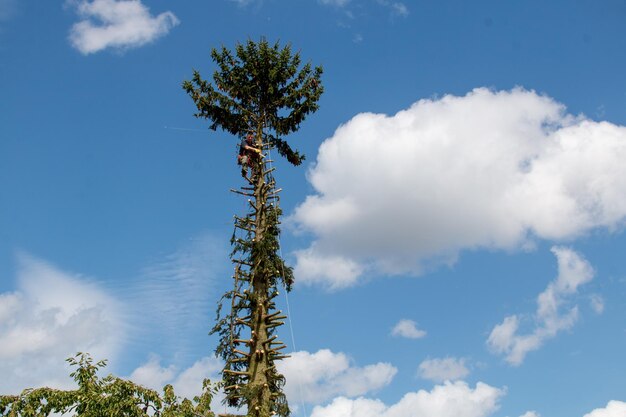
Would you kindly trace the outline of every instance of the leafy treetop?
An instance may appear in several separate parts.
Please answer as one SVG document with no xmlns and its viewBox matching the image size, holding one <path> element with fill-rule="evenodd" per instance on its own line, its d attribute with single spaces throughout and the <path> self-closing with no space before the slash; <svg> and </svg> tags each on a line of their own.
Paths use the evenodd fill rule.
<svg viewBox="0 0 626 417">
<path fill-rule="evenodd" d="M 321 81 L 322 67 L 313 68 L 309 62 L 300 69 L 301 59 L 299 53 L 292 53 L 290 45 L 281 48 L 278 42 L 271 46 L 264 38 L 257 43 L 250 40 L 245 44 L 237 44 L 234 53 L 224 47 L 212 50 L 211 56 L 219 68 L 213 74 L 213 84 L 202 79 L 198 71 L 194 71 L 192 80 L 183 82 L 183 87 L 195 102 L 198 112 L 194 116 L 212 120 L 210 128 L 214 130 L 220 128 L 236 136 L 241 137 L 262 132 L 265 143 L 274 148 L 293 165 L 299 165 L 305 157 L 281 138 L 296 131 L 305 117 L 318 109 L 318 101 L 323 91 Z"/>
<path fill-rule="evenodd" d="M 109 375 L 103 378 L 98 377 L 97 372 L 106 366 L 106 361 L 100 361 L 94 364 L 89 354 L 79 353 L 75 356 L 67 360 L 75 369 L 70 375 L 77 384 L 78 388 L 74 390 L 60 390 L 49 388 L 26 389 L 19 395 L 0 396 L 0 416 L 15 417 L 47 416 L 53 414 L 87 417 L 109 417 L 114 416 L 137 417 L 216 417 L 209 407 L 215 390 L 207 379 L 203 383 L 203 393 L 192 400 L 187 399 L 179 400 L 170 384 L 163 388 L 163 395 L 132 382 Z"/>
</svg>

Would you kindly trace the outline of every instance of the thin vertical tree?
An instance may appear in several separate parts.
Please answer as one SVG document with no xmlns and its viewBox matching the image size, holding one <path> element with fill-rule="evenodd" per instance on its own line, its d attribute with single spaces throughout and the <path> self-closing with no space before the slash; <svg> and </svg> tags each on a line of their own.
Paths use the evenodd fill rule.
<svg viewBox="0 0 626 417">
<path fill-rule="evenodd" d="M 282 47 L 277 43 L 271 45 L 264 39 L 236 45 L 234 53 L 224 47 L 212 50 L 211 56 L 217 67 L 211 82 L 202 79 L 198 71 L 194 71 L 193 78 L 183 83 L 183 87 L 192 98 L 198 111 L 194 116 L 209 120 L 211 130 L 224 129 L 239 140 L 237 162 L 240 166 L 244 185 L 233 191 L 247 198 L 249 210 L 240 216 L 235 216 L 235 230 L 231 241 L 233 249 L 231 258 L 234 265 L 233 288 L 224 295 L 218 307 L 218 320 L 212 331 L 221 337 L 215 353 L 226 362 L 222 373 L 227 405 L 239 408 L 247 407 L 247 417 L 289 416 L 289 408 L 283 390 L 285 379 L 276 369 L 276 361 L 287 357 L 284 352 L 286 345 L 278 339 L 277 330 L 287 317 L 276 308 L 275 299 L 282 287 L 289 291 L 294 280 L 292 269 L 286 265 L 279 252 L 279 228 L 281 212 L 278 203 L 279 198 L 271 162 L 271 154 L 274 150 L 294 165 L 300 165 L 304 157 L 285 140 L 286 136 L 298 130 L 303 120 L 318 109 L 318 101 L 323 91 L 320 79 L 323 68 L 301 63 L 300 53 L 294 53 L 289 46 Z"/>
</svg>

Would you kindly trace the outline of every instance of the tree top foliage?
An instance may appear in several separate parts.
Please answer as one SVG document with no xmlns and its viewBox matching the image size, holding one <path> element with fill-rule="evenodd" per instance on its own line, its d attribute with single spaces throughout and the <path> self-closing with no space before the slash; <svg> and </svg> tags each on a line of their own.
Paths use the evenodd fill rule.
<svg viewBox="0 0 626 417">
<path fill-rule="evenodd" d="M 109 417 L 113 416 L 142 417 L 216 417 L 209 407 L 215 390 L 207 379 L 203 383 L 203 393 L 192 400 L 180 399 L 175 395 L 172 385 L 165 385 L 162 394 L 127 380 L 109 375 L 103 378 L 98 377 L 98 371 L 106 366 L 106 361 L 94 362 L 88 354 L 79 353 L 74 357 L 67 359 L 71 366 L 76 368 L 70 375 L 79 387 L 74 390 L 62 390 L 47 388 L 26 389 L 19 395 L 0 396 L 0 416 L 13 417 L 47 416 L 54 413 L 70 416 L 93 417 Z"/>
<path fill-rule="evenodd" d="M 300 54 L 292 52 L 290 44 L 282 48 L 277 42 L 271 46 L 263 37 L 258 43 L 250 40 L 243 44 L 237 44 L 234 53 L 224 47 L 212 50 L 211 57 L 218 67 L 213 74 L 213 83 L 202 79 L 198 71 L 194 71 L 192 81 L 183 81 L 183 88 L 193 99 L 198 110 L 196 117 L 208 119 L 212 122 L 210 128 L 214 130 L 220 128 L 238 137 L 243 137 L 249 134 L 262 134 L 265 143 L 274 148 L 293 165 L 299 165 L 305 157 L 281 138 L 296 131 L 308 114 L 315 112 L 318 108 L 318 101 L 323 91 L 321 81 L 322 67 L 313 68 L 309 62 L 301 66 Z"/>
</svg>

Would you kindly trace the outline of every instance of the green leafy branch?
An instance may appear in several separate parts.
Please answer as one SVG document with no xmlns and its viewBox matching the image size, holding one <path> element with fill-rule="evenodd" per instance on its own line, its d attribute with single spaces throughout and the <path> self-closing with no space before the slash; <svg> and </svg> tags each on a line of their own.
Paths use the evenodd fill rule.
<svg viewBox="0 0 626 417">
<path fill-rule="evenodd" d="M 78 353 L 66 361 L 75 369 L 70 375 L 79 387 L 74 390 L 62 390 L 47 388 L 26 389 L 19 395 L 0 396 L 0 416 L 13 417 L 24 417 L 47 416 L 53 414 L 87 417 L 108 417 L 113 416 L 136 417 L 216 417 L 209 406 L 217 388 L 207 379 L 203 380 L 203 393 L 192 400 L 177 398 L 171 385 L 166 385 L 163 389 L 163 394 L 130 381 L 110 375 L 100 378 L 97 373 L 107 365 L 105 360 L 94 363 L 89 353 Z"/>
</svg>

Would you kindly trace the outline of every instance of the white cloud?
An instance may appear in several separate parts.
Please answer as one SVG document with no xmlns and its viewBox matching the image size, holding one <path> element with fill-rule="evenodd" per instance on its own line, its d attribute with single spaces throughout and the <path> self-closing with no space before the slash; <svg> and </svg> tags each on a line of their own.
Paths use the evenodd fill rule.
<svg viewBox="0 0 626 417">
<path fill-rule="evenodd" d="M 0 0 L 0 21 L 7 20 L 13 17 L 16 12 L 17 8 L 17 0 Z"/>
<path fill-rule="evenodd" d="M 134 370 L 128 378 L 134 382 L 160 392 L 166 384 L 171 384 L 174 388 L 175 393 L 178 397 L 185 398 L 192 400 L 195 396 L 199 396 L 202 392 L 203 383 L 204 379 L 208 379 L 213 383 L 221 381 L 220 373 L 223 367 L 223 362 L 214 357 L 204 357 L 196 361 L 190 366 L 182 369 L 174 365 L 165 366 L 161 365 L 161 359 L 156 355 L 151 355 L 147 362 Z M 223 413 L 232 414 L 236 414 L 237 410 L 223 405 L 222 402 L 225 397 L 224 393 L 220 389 L 212 398 L 211 408 L 217 415 Z"/>
<path fill-rule="evenodd" d="M 590 300 L 591 306 L 595 313 L 600 314 L 604 312 L 605 305 L 604 300 L 600 295 L 594 294 L 590 297 Z"/>
<path fill-rule="evenodd" d="M 177 395 L 186 398 L 191 399 L 195 396 L 200 395 L 202 391 L 202 382 L 206 378 L 216 381 L 220 379 L 219 374 L 224 364 L 217 359 L 212 357 L 205 357 L 195 362 L 188 368 L 180 370 L 174 365 L 163 367 L 158 356 L 153 355 L 147 362 L 133 371 L 129 378 L 131 380 L 146 387 L 161 391 L 165 384 L 171 384 L 174 388 Z M 216 398 L 214 405 L 219 405 L 220 398 Z"/>
<path fill-rule="evenodd" d="M 125 280 L 117 286 L 106 290 L 92 280 L 77 274 L 65 272 L 46 262 L 24 254 L 18 256 L 16 290 L 0 294 L 0 376 L 0 393 L 16 392 L 30 386 L 50 386 L 62 388 L 72 386 L 65 359 L 79 351 L 89 352 L 95 359 L 108 359 L 114 370 L 117 355 L 122 347 L 134 346 L 144 350 L 147 345 L 179 363 L 190 359 L 192 346 L 190 340 L 207 330 L 213 308 L 211 300 L 214 294 L 211 289 L 225 251 L 211 236 L 201 236 L 184 245 L 172 254 L 160 257 L 159 261 L 142 271 L 138 278 Z M 160 388 L 178 369 L 173 367 L 161 369 L 154 358 L 140 370 Z M 191 369 L 177 384 L 185 387 L 184 381 L 190 378 Z"/>
<path fill-rule="evenodd" d="M 176 251 L 161 257 L 153 264 L 143 269 L 137 278 L 129 282 L 129 285 L 120 296 L 127 300 L 134 327 L 133 342 L 143 343 L 151 338 L 158 338 L 160 353 L 164 354 L 174 352 L 179 358 L 188 355 L 193 346 L 191 342 L 199 334 L 205 333 L 206 329 L 210 327 L 214 309 L 213 302 L 215 298 L 214 284 L 221 269 L 216 265 L 222 265 L 227 256 L 224 246 L 214 238 L 208 235 L 201 235 L 180 246 Z"/>
<path fill-rule="evenodd" d="M 311 403 L 320 403 L 338 395 L 352 397 L 362 395 L 381 388 L 389 384 L 398 370 L 389 363 L 378 363 L 361 367 L 352 366 L 349 358 L 343 353 L 334 353 L 326 348 L 314 353 L 300 351 L 290 354 L 291 357 L 278 363 L 277 367 L 286 379 L 285 393 L 292 402 L 296 403 L 295 399 Z"/>
<path fill-rule="evenodd" d="M 385 7 L 389 8 L 394 15 L 407 16 L 409 13 L 407 6 L 403 3 L 394 1 L 386 0 L 376 0 L 376 3 Z M 351 3 L 351 0 L 318 0 L 318 3 L 328 6 L 333 6 L 339 8 L 343 8 L 347 6 Z M 251 0 L 230 0 L 232 1 L 243 2 L 245 3 Z"/>
<path fill-rule="evenodd" d="M 379 400 L 366 398 L 350 399 L 343 397 L 336 398 L 328 405 L 324 407 L 318 406 L 313 409 L 310 417 L 449 417 L 487 417 L 499 408 L 498 400 L 506 393 L 503 389 L 495 388 L 480 382 L 473 389 L 464 382 L 458 381 L 453 383 L 449 382 L 436 386 L 430 391 L 422 390 L 406 394 L 398 403 L 388 406 Z"/>
<path fill-rule="evenodd" d="M 160 392 L 166 384 L 171 384 L 177 396 L 183 398 L 192 399 L 202 393 L 203 379 L 208 379 L 213 383 L 218 382 L 222 379 L 220 373 L 223 368 L 223 362 L 215 357 L 204 357 L 196 361 L 190 366 L 186 368 L 181 368 L 174 365 L 163 366 L 158 356 L 152 355 L 146 363 L 135 369 L 128 378 L 137 383 Z M 216 415 L 225 414 L 237 414 L 240 410 L 225 406 L 222 402 L 225 397 L 224 391 L 218 390 L 213 397 L 211 404 L 211 409 Z"/>
<path fill-rule="evenodd" d="M 152 16 L 148 8 L 139 0 L 68 0 L 68 4 L 73 5 L 82 20 L 72 26 L 69 37 L 71 44 L 83 54 L 91 54 L 108 48 L 125 49 L 138 47 L 151 42 L 165 35 L 175 26 L 179 24 L 177 17 L 171 12 L 164 12 L 156 16 Z"/>
<path fill-rule="evenodd" d="M 622 417 L 626 416 L 626 402 L 612 400 L 614 401 L 609 401 L 609 402 L 605 408 L 598 408 L 587 414 L 583 417 Z"/>
<path fill-rule="evenodd" d="M 403 3 L 397 2 L 395 2 L 391 4 L 391 6 L 394 12 L 395 13 L 402 16 L 407 16 L 409 13 L 407 6 Z"/>
<path fill-rule="evenodd" d="M 309 284 L 316 283 L 327 286 L 329 290 L 335 290 L 348 287 L 353 285 L 357 282 L 358 278 L 363 272 L 363 267 L 355 261 L 342 256 L 338 256 L 331 254 L 326 254 L 322 256 L 316 251 L 314 246 L 307 249 L 294 252 L 297 257 L 297 264 L 295 268 L 295 275 L 297 279 Z"/>
<path fill-rule="evenodd" d="M 398 370 L 386 362 L 362 367 L 352 366 L 350 359 L 344 353 L 334 353 L 326 349 L 314 353 L 303 351 L 292 353 L 290 358 L 277 362 L 278 369 L 286 378 L 285 392 L 290 402 L 294 405 L 301 402 L 320 403 L 338 395 L 353 397 L 369 393 L 389 384 Z M 158 356 L 152 355 L 148 361 L 133 371 L 129 377 L 133 381 L 150 388 L 160 391 L 165 384 L 172 384 L 177 394 L 190 399 L 201 393 L 203 379 L 208 378 L 212 381 L 219 381 L 223 363 L 218 359 L 211 357 L 204 357 L 188 368 L 182 369 L 174 365 L 163 366 Z M 220 391 L 213 402 L 215 411 L 220 412 L 229 410 L 219 405 L 224 396 Z"/>
<path fill-rule="evenodd" d="M 535 316 L 536 326 L 532 332 L 524 335 L 519 334 L 520 317 L 516 315 L 508 316 L 499 324 L 494 327 L 487 341 L 490 348 L 495 352 L 505 355 L 505 360 L 512 365 L 520 365 L 528 352 L 539 349 L 545 340 L 553 337 L 562 330 L 570 329 L 578 319 L 578 307 L 574 306 L 566 311 L 562 311 L 563 304 L 567 302 L 569 298 L 577 292 L 579 286 L 593 280 L 594 271 L 587 261 L 571 249 L 560 247 L 553 247 L 552 251 L 557 258 L 558 266 L 558 275 L 537 298 L 537 310 Z"/>
<path fill-rule="evenodd" d="M 527 412 L 520 416 L 521 417 L 540 417 L 540 415 L 535 411 L 527 411 Z"/>
<path fill-rule="evenodd" d="M 424 330 L 418 329 L 417 324 L 415 321 L 407 319 L 402 319 L 396 324 L 392 330 L 391 334 L 394 336 L 407 338 L 412 339 L 417 339 L 425 337 L 427 333 Z"/>
<path fill-rule="evenodd" d="M 350 0 L 318 0 L 319 2 L 320 3 L 324 5 L 329 5 L 339 7 L 343 7 L 350 3 Z"/>
<path fill-rule="evenodd" d="M 151 355 L 150 359 L 144 364 L 134 370 L 130 375 L 129 379 L 139 384 L 159 391 L 168 383 L 173 380 L 176 374 L 176 368 L 172 365 L 165 367 L 161 366 L 159 357 L 155 355 Z"/>
<path fill-rule="evenodd" d="M 214 357 L 205 357 L 195 362 L 191 367 L 189 367 L 179 374 L 173 384 L 178 394 L 191 399 L 195 396 L 200 394 L 202 387 L 202 383 L 205 378 L 209 378 L 213 382 L 219 381 L 221 379 L 219 375 L 223 367 L 223 363 Z M 218 405 L 217 401 L 214 405 Z"/>
<path fill-rule="evenodd" d="M 423 361 L 419 366 L 418 373 L 421 378 L 430 380 L 436 382 L 450 381 L 464 378 L 469 375 L 469 371 L 465 364 L 465 359 L 459 359 L 450 357 L 439 359 L 428 359 Z"/>
<path fill-rule="evenodd" d="M 89 351 L 95 359 L 114 358 L 124 340 L 126 329 L 121 318 L 123 308 L 98 285 L 84 277 L 63 271 L 54 266 L 26 254 L 21 254 L 18 258 L 17 291 L 0 294 L 0 376 L 0 393 L 16 393 L 27 387 L 42 385 L 63 388 L 72 386 L 65 360 L 79 351 Z"/>
<path fill-rule="evenodd" d="M 232 2 L 237 3 L 238 6 L 243 7 L 247 6 L 247 5 L 257 1 L 263 1 L 261 0 L 229 0 Z"/>
<path fill-rule="evenodd" d="M 575 238 L 595 228 L 619 229 L 623 226 L 626 212 L 626 127 L 569 115 L 561 104 L 548 97 L 521 89 L 495 92 L 481 87 L 461 97 L 448 95 L 441 98 L 421 100 L 392 116 L 368 113 L 359 114 L 341 126 L 320 147 L 316 162 L 307 175 L 316 192 L 298 206 L 289 221 L 298 230 L 312 233 L 314 241 L 310 248 L 296 252 L 299 281 L 338 287 L 353 284 L 365 273 L 418 274 L 425 268 L 454 261 L 461 250 L 481 248 L 515 250 L 527 248 L 534 239 L 558 240 Z M 311 259 L 319 261 L 336 258 L 349 267 L 344 276 L 338 269 L 307 271 Z"/>
<path fill-rule="evenodd" d="M 390 8 L 393 14 L 401 16 L 408 16 L 409 12 L 408 8 L 407 7 L 404 3 L 400 2 L 396 2 L 387 0 L 377 0 L 378 3 L 383 6 Z"/>
</svg>

